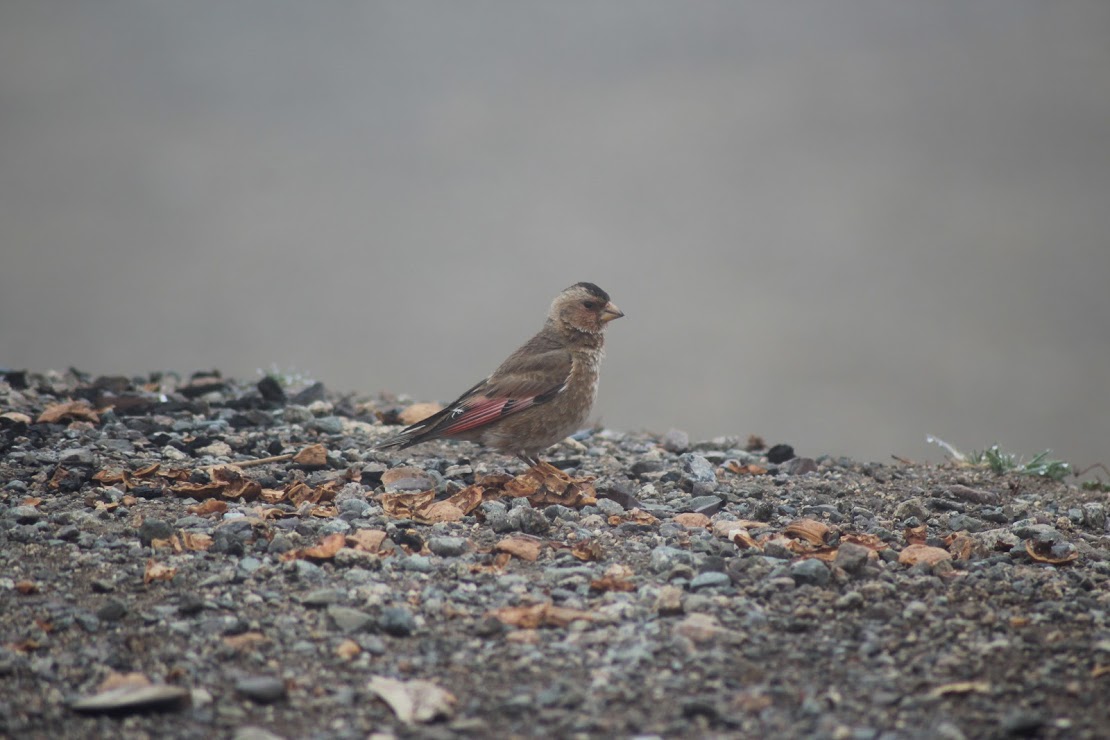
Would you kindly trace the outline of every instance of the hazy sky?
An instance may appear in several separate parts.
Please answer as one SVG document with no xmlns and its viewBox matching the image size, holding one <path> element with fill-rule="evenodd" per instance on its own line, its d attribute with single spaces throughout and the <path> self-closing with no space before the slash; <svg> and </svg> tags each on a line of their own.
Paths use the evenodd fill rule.
<svg viewBox="0 0 1110 740">
<path fill-rule="evenodd" d="M 923 440 L 931 432 L 967 449 L 1000 444 L 1028 456 L 1048 446 L 1082 466 L 1110 456 L 1110 3 L 1020 0 L 892 2 L 290 2 L 55 2 L 6 0 L 0 17 L 0 366 L 134 373 L 212 368 L 247 378 L 272 364 L 309 372 L 335 389 L 448 400 L 480 378 L 537 328 L 554 293 L 580 279 L 601 284 L 628 315 L 611 326 L 596 417 L 617 429 L 686 429 L 695 437 L 758 433 L 812 455 L 939 457 Z"/>
</svg>

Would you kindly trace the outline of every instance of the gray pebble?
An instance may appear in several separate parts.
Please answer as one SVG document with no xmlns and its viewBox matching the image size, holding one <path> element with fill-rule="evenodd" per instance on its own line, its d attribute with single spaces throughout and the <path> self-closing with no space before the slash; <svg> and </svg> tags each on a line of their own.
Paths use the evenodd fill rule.
<svg viewBox="0 0 1110 740">
<path fill-rule="evenodd" d="M 381 631 L 394 637 L 404 637 L 413 634 L 417 628 L 416 620 L 410 610 L 405 607 L 385 607 L 378 620 L 378 626 Z"/>
<path fill-rule="evenodd" d="M 268 676 L 258 676 L 239 679 L 235 684 L 235 690 L 240 694 L 256 702 L 266 704 L 275 702 L 284 698 L 286 693 L 285 683 L 280 678 Z"/>
<path fill-rule="evenodd" d="M 127 612 L 127 608 L 124 603 L 116 599 L 108 599 L 96 612 L 96 616 L 100 621 L 107 622 L 115 622 L 121 619 Z"/>
<path fill-rule="evenodd" d="M 813 558 L 793 563 L 790 568 L 790 573 L 797 585 L 809 585 L 824 586 L 829 583 L 831 574 L 827 566 L 820 560 Z"/>
<path fill-rule="evenodd" d="M 674 453 L 684 453 L 690 447 L 690 439 L 688 434 L 684 431 L 671 428 L 664 436 L 662 440 L 662 445 L 665 450 Z"/>
<path fill-rule="evenodd" d="M 838 548 L 835 560 L 835 565 L 843 569 L 847 572 L 853 574 L 857 573 L 867 564 L 871 550 L 867 547 L 849 542 L 842 542 Z"/>
<path fill-rule="evenodd" d="M 310 607 L 325 607 L 339 602 L 343 596 L 342 592 L 337 589 L 329 588 L 323 588 L 310 591 L 301 598 L 301 603 Z"/>
<path fill-rule="evenodd" d="M 551 525 L 548 519 L 539 511 L 529 506 L 515 508 L 508 512 L 507 521 L 510 531 L 519 531 L 527 534 L 540 535 L 547 533 L 550 529 Z"/>
<path fill-rule="evenodd" d="M 20 505 L 8 509 L 8 517 L 15 520 L 19 524 L 33 524 L 44 519 L 45 515 L 34 506 L 24 505 Z"/>
<path fill-rule="evenodd" d="M 600 498 L 597 502 L 596 507 L 603 516 L 619 516 L 625 512 L 625 507 L 616 501 L 606 498 Z"/>
<path fill-rule="evenodd" d="M 341 632 L 351 634 L 365 630 L 374 620 L 370 614 L 357 609 L 333 604 L 327 607 L 327 615 Z"/>
<path fill-rule="evenodd" d="M 701 589 L 723 587 L 731 585 L 731 581 L 728 575 L 722 572 L 715 571 L 701 572 L 690 582 L 689 587 L 691 591 L 697 591 Z"/>
<path fill-rule="evenodd" d="M 716 478 L 713 466 L 704 456 L 694 453 L 686 453 L 681 455 L 679 459 L 681 466 L 683 472 L 688 479 L 694 482 L 716 483 Z"/>
<path fill-rule="evenodd" d="M 677 565 L 694 566 L 694 556 L 691 552 L 668 546 L 660 546 L 653 549 L 650 558 L 650 569 L 656 573 L 665 573 L 670 571 Z"/>
<path fill-rule="evenodd" d="M 427 546 L 432 553 L 441 557 L 455 557 L 467 553 L 468 545 L 466 538 L 458 537 L 437 536 L 429 538 L 427 542 Z"/>
</svg>

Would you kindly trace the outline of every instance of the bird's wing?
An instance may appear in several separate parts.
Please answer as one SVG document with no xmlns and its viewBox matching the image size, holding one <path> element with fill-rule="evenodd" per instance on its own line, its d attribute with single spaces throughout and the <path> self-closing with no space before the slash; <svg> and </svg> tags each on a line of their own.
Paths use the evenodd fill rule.
<svg viewBox="0 0 1110 740">
<path fill-rule="evenodd" d="M 541 332 L 509 357 L 492 375 L 476 384 L 441 411 L 408 427 L 397 435 L 378 444 L 378 447 L 407 447 L 422 441 L 469 432 L 509 415 L 550 401 L 565 389 L 573 364 L 571 353 L 555 340 Z"/>
</svg>

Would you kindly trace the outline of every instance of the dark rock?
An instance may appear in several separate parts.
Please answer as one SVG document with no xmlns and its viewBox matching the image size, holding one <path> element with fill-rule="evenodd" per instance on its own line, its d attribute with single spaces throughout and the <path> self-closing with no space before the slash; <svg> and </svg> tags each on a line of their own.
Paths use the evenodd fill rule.
<svg viewBox="0 0 1110 740">
<path fill-rule="evenodd" d="M 791 459 L 795 456 L 795 452 L 792 446 L 780 443 L 773 446 L 768 450 L 766 454 L 768 461 L 772 464 L 781 464 Z"/>
<path fill-rule="evenodd" d="M 127 607 L 120 601 L 116 599 L 108 599 L 96 612 L 96 617 L 103 622 L 115 622 L 121 619 L 127 612 Z"/>
<path fill-rule="evenodd" d="M 820 560 L 812 558 L 793 563 L 790 568 L 790 573 L 797 585 L 807 585 L 824 586 L 829 583 L 831 574 L 827 566 Z"/>
<path fill-rule="evenodd" d="M 291 400 L 293 404 L 305 406 L 315 402 L 325 400 L 326 396 L 326 389 L 322 382 L 317 381 L 295 394 Z"/>
<path fill-rule="evenodd" d="M 279 381 L 272 376 L 267 375 L 257 383 L 256 388 L 264 399 L 271 403 L 280 404 L 285 402 L 286 396 L 284 390 Z"/>
<path fill-rule="evenodd" d="M 140 526 L 138 534 L 141 544 L 145 547 L 149 547 L 154 539 L 169 539 L 174 533 L 173 527 L 169 523 L 159 519 L 146 518 Z"/>
<path fill-rule="evenodd" d="M 817 463 L 813 459 L 805 457 L 794 457 L 783 464 L 780 469 L 783 473 L 793 476 L 797 476 L 812 473 L 816 473 L 818 469 Z"/>
<path fill-rule="evenodd" d="M 410 610 L 404 607 L 385 607 L 378 620 L 378 626 L 381 631 L 394 637 L 405 637 L 414 633 L 418 627 L 416 621 Z"/>
<path fill-rule="evenodd" d="M 662 445 L 665 450 L 674 453 L 684 453 L 689 449 L 690 443 L 689 435 L 684 431 L 676 429 L 670 429 L 662 439 Z"/>
</svg>

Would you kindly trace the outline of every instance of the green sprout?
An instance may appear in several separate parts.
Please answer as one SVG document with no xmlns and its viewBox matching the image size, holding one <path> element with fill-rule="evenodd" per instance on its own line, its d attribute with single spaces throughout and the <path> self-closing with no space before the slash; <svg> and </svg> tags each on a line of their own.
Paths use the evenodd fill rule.
<svg viewBox="0 0 1110 740">
<path fill-rule="evenodd" d="M 1062 460 L 1050 459 L 1051 450 L 1046 450 L 1036 455 L 1030 461 L 1024 461 L 1016 455 L 1002 451 L 997 444 L 985 450 L 972 452 L 966 455 L 960 452 L 954 446 L 928 434 L 927 441 L 940 445 L 954 461 L 965 466 L 987 468 L 997 474 L 1011 473 L 1042 477 L 1057 481 L 1061 481 L 1072 472 L 1071 466 Z"/>
</svg>

